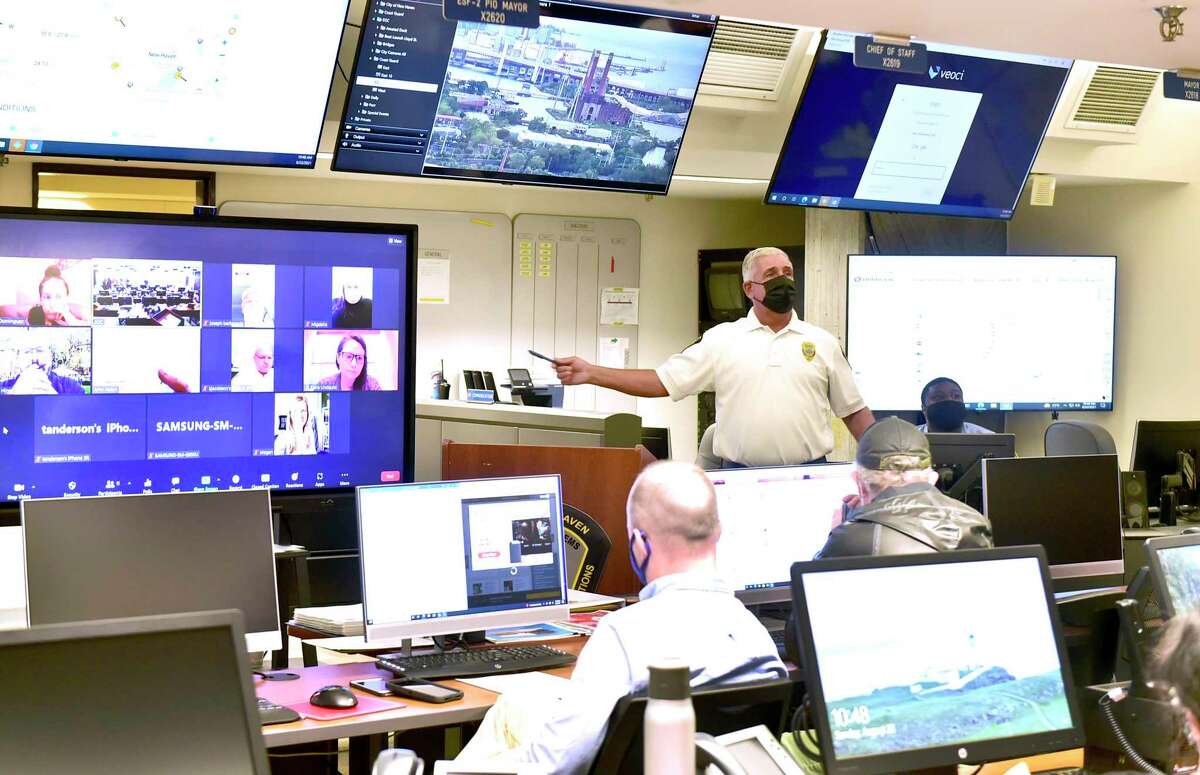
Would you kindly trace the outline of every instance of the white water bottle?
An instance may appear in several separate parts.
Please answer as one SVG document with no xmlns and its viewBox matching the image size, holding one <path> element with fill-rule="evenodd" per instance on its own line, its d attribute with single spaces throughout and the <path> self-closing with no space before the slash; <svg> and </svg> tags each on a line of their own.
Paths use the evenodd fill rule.
<svg viewBox="0 0 1200 775">
<path fill-rule="evenodd" d="M 645 709 L 643 736 L 644 768 L 645 775 L 695 775 L 695 715 L 690 695 L 690 674 L 688 666 L 676 661 L 661 661 L 649 666 L 649 698 Z"/>
</svg>

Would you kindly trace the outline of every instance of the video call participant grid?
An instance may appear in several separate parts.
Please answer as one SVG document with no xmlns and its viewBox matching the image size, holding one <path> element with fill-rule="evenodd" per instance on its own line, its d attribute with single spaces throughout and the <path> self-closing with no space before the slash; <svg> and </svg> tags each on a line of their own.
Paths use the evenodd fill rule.
<svg viewBox="0 0 1200 775">
<path fill-rule="evenodd" d="M 177 260 L 0 258 L 0 270 L 14 281 L 0 298 L 0 393 L 15 395 L 217 392 L 260 392 L 314 390 L 397 390 L 400 312 L 399 269 L 364 267 L 311 267 L 246 263 L 220 264 Z"/>
</svg>

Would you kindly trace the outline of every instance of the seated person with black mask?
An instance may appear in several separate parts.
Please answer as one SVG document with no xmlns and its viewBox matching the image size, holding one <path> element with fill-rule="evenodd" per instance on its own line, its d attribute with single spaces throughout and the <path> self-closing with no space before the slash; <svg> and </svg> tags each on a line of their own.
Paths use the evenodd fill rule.
<svg viewBox="0 0 1200 775">
<path fill-rule="evenodd" d="M 951 433 L 990 434 L 994 432 L 979 425 L 965 421 L 966 411 L 962 389 L 954 380 L 947 377 L 938 377 L 927 383 L 921 393 L 921 404 L 926 423 L 916 427 L 923 433 Z"/>
<path fill-rule="evenodd" d="M 993 547 L 992 532 L 988 518 L 961 502 L 950 498 L 935 488 L 937 475 L 931 468 L 931 454 L 926 437 L 909 423 L 892 416 L 876 423 L 859 439 L 854 476 L 859 494 L 848 501 L 817 558 L 890 555 Z"/>
</svg>

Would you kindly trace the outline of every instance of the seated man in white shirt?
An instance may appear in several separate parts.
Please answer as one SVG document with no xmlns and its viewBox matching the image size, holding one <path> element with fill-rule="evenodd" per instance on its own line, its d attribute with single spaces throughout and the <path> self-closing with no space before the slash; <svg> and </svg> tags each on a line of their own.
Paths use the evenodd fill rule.
<svg viewBox="0 0 1200 775">
<path fill-rule="evenodd" d="M 612 709 L 621 696 L 646 689 L 649 664 L 663 657 L 677 657 L 692 668 L 692 687 L 781 678 L 787 673 L 768 632 L 716 576 L 716 547 L 721 530 L 713 486 L 699 468 L 682 462 L 658 462 L 646 468 L 633 485 L 626 505 L 631 563 L 645 585 L 636 604 L 605 616 L 580 654 L 569 685 L 554 697 L 506 692 L 491 710 L 459 759 L 538 763 L 561 775 L 586 773 L 601 746 Z"/>
<path fill-rule="evenodd" d="M 917 426 L 917 430 L 923 433 L 947 433 L 990 434 L 994 431 L 964 420 L 967 413 L 962 389 L 956 381 L 947 377 L 937 377 L 926 384 L 921 393 L 921 404 L 926 423 Z"/>
</svg>

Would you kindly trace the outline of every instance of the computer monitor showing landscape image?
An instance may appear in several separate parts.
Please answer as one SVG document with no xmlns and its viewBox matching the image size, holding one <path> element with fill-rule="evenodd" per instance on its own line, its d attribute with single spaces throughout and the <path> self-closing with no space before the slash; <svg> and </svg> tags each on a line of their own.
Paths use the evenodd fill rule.
<svg viewBox="0 0 1200 775">
<path fill-rule="evenodd" d="M 918 770 L 954 764 L 1013 758 L 1076 746 L 1081 740 L 1070 672 L 1051 595 L 1043 550 L 1028 547 L 884 557 L 863 557 L 796 563 L 791 571 L 798 642 L 802 644 L 808 686 L 819 728 L 826 773 L 891 773 Z M 846 600 L 855 600 L 855 615 L 846 616 Z"/>
</svg>

